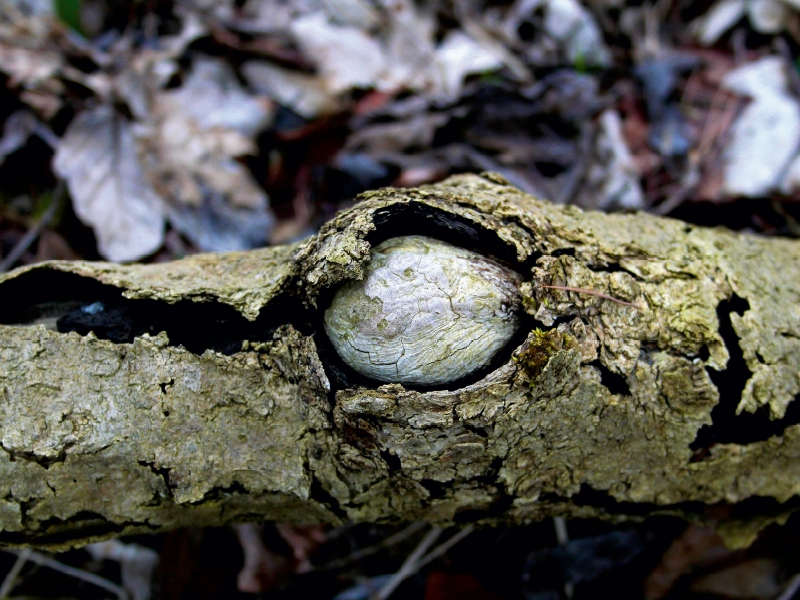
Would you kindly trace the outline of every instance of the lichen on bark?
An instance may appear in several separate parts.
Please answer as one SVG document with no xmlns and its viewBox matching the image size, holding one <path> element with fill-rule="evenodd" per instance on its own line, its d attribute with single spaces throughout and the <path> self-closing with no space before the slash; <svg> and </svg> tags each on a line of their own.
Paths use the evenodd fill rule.
<svg viewBox="0 0 800 600">
<path fill-rule="evenodd" d="M 726 516 L 718 525 L 732 543 L 746 543 L 758 528 L 795 510 L 800 492 L 800 307 L 800 243 L 700 228 L 643 214 L 608 215 L 555 206 L 523 194 L 494 175 L 454 177 L 438 185 L 409 190 L 386 189 L 363 194 L 355 207 L 336 216 L 319 234 L 298 245 L 241 253 L 199 256 L 163 265 L 125 266 L 96 263 L 44 263 L 0 277 L 0 412 L 0 488 L 0 543 L 66 546 L 109 535 L 257 518 L 315 521 L 424 519 L 437 522 L 519 523 L 552 515 L 629 519 L 659 512 L 708 519 L 707 506 Z M 338 285 L 362 277 L 371 248 L 392 236 L 429 235 L 491 256 L 508 264 L 522 276 L 523 334 L 485 371 L 434 390 L 370 382 L 342 366 L 323 334 L 322 315 Z M 123 325 L 98 325 L 94 312 L 115 316 Z M 593 294 L 555 288 L 584 289 L 636 305 L 621 304 Z"/>
</svg>

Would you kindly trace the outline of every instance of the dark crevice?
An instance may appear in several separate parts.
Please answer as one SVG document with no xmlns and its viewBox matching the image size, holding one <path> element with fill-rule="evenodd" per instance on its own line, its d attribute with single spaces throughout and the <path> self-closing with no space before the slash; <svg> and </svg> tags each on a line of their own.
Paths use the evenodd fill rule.
<svg viewBox="0 0 800 600">
<path fill-rule="evenodd" d="M 429 499 L 432 500 L 442 498 L 447 494 L 448 484 L 430 479 L 423 479 L 418 482 L 430 493 Z"/>
<path fill-rule="evenodd" d="M 311 325 L 313 319 L 300 303 L 287 296 L 275 299 L 255 321 L 249 321 L 231 306 L 216 301 L 196 302 L 185 300 L 172 304 L 156 300 L 134 300 L 123 297 L 121 289 L 80 275 L 39 268 L 2 284 L 3 307 L 0 313 L 0 323 L 11 325 L 29 325 L 39 323 L 62 333 L 75 332 L 83 336 L 93 332 L 96 337 L 116 343 L 132 343 L 134 339 L 145 334 L 153 336 L 165 331 L 172 346 L 181 346 L 198 355 L 210 349 L 230 356 L 241 351 L 243 341 L 271 341 L 278 326 L 289 323 L 307 336 L 313 332 Z"/>
<path fill-rule="evenodd" d="M 349 516 L 339 503 L 339 501 L 326 490 L 324 488 L 321 481 L 311 471 L 311 483 L 309 491 L 309 495 L 310 499 L 317 502 L 325 507 L 344 522 L 350 520 Z M 306 471 L 309 472 L 307 464 Z"/>
<path fill-rule="evenodd" d="M 771 497 L 752 496 L 733 504 L 723 503 L 707 504 L 697 501 L 688 501 L 662 505 L 654 503 L 644 502 L 619 501 L 606 491 L 596 489 L 587 484 L 582 484 L 578 493 L 568 497 L 552 493 L 545 493 L 540 496 L 539 501 L 556 504 L 563 503 L 600 509 L 608 515 L 642 517 L 646 517 L 661 513 L 679 512 L 685 515 L 703 515 L 712 514 L 719 518 L 724 513 L 717 509 L 724 508 L 725 519 L 746 519 L 750 517 L 785 513 L 793 507 L 800 506 L 800 496 L 795 496 L 782 503 Z"/>
<path fill-rule="evenodd" d="M 466 423 L 461 423 L 464 429 L 482 438 L 488 438 L 489 436 L 488 432 L 483 428 L 479 427 Z"/>
<path fill-rule="evenodd" d="M 555 250 L 549 253 L 549 256 L 553 257 L 568 256 L 575 256 L 576 252 L 575 248 L 569 247 L 571 248 L 563 248 Z"/>
<path fill-rule="evenodd" d="M 386 464 L 390 473 L 392 473 L 400 471 L 402 467 L 400 458 L 389 450 L 385 449 L 380 451 L 380 455 Z"/>
<path fill-rule="evenodd" d="M 167 394 L 169 389 L 173 387 L 175 383 L 175 382 L 174 378 L 169 378 L 171 379 L 167 382 L 163 382 L 159 384 L 161 391 L 162 394 Z"/>
<path fill-rule="evenodd" d="M 781 435 L 787 426 L 800 423 L 800 399 L 795 398 L 789 405 L 783 419 L 771 420 L 768 406 L 762 406 L 754 413 L 743 412 L 736 416 L 736 410 L 740 402 L 747 382 L 753 374 L 747 365 L 731 320 L 731 313 L 735 312 L 741 316 L 750 308 L 748 301 L 734 294 L 729 300 L 722 301 L 717 308 L 717 315 L 720 323 L 719 330 L 730 357 L 725 369 L 720 372 L 707 367 L 707 372 L 719 392 L 720 398 L 718 404 L 711 410 L 712 425 L 702 425 L 690 447 L 695 453 L 693 461 L 701 460 L 706 454 L 705 450 L 714 444 L 724 443 L 745 444 L 766 440 L 773 436 Z"/>
<path fill-rule="evenodd" d="M 73 446 L 75 442 L 67 442 L 55 457 L 51 457 L 41 456 L 29 451 L 21 451 L 9 450 L 0 442 L 0 447 L 9 457 L 9 461 L 13 462 L 17 460 L 21 460 L 36 464 L 46 470 L 50 468 L 53 464 L 65 462 L 68 449 Z"/>
<path fill-rule="evenodd" d="M 372 218 L 376 228 L 365 238 L 373 247 L 390 238 L 408 235 L 426 235 L 477 252 L 494 257 L 523 272 L 529 272 L 530 268 L 524 269 L 532 259 L 531 266 L 537 257 L 529 257 L 522 266 L 517 259 L 516 248 L 499 237 L 496 233 L 481 226 L 473 221 L 418 202 L 398 203 L 375 211 Z"/>
<path fill-rule="evenodd" d="M 137 464 L 148 468 L 163 480 L 168 495 L 172 496 L 172 490 L 173 486 L 171 484 L 169 474 L 171 469 L 164 467 L 156 467 L 154 463 L 141 460 L 139 460 Z"/>
<path fill-rule="evenodd" d="M 612 371 L 598 360 L 595 360 L 588 365 L 598 369 L 601 376 L 601 384 L 607 388 L 612 395 L 622 395 L 627 396 L 631 395 L 630 389 L 624 377 Z"/>
<path fill-rule="evenodd" d="M 628 275 L 637 281 L 642 281 L 642 278 L 637 274 L 629 270 L 617 263 L 600 264 L 596 265 L 589 263 L 585 263 L 585 266 L 594 273 L 603 274 L 610 274 L 620 272 Z"/>
<path fill-rule="evenodd" d="M 0 533 L 0 543 L 16 544 L 23 543 L 40 546 L 53 545 L 61 545 L 94 537 L 109 537 L 114 534 L 118 534 L 131 527 L 144 528 L 154 531 L 159 528 L 146 522 L 133 522 L 115 523 L 100 514 L 88 511 L 82 511 L 66 519 L 55 517 L 42 521 L 37 528 L 43 533 L 26 533 L 18 534 L 10 532 Z M 13 539 L 17 536 L 22 536 L 20 540 Z"/>
<path fill-rule="evenodd" d="M 469 524 L 478 521 L 485 521 L 502 520 L 507 517 L 513 506 L 514 496 L 509 495 L 500 491 L 498 497 L 485 509 L 467 509 L 457 512 L 453 517 L 453 522 L 457 524 Z"/>
<path fill-rule="evenodd" d="M 234 482 L 227 486 L 215 487 L 207 491 L 200 500 L 187 502 L 191 505 L 201 505 L 208 502 L 213 502 L 221 500 L 230 495 L 247 495 L 251 493 L 244 485 L 239 482 Z"/>
</svg>

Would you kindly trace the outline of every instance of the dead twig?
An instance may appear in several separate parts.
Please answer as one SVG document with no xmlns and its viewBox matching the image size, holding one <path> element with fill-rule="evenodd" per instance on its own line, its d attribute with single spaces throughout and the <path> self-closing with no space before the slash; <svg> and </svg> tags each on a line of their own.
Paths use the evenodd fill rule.
<svg viewBox="0 0 800 600">
<path fill-rule="evenodd" d="M 88 572 L 62 563 L 56 560 L 26 548 L 21 550 L 15 549 L 2 549 L 5 551 L 16 555 L 19 557 L 25 556 L 26 560 L 57 571 L 69 576 L 76 578 L 101 588 L 113 594 L 120 600 L 128 600 L 128 594 L 124 588 L 102 577 Z"/>
<path fill-rule="evenodd" d="M 639 305 L 610 296 L 596 291 L 573 287 L 549 285 L 540 285 L 541 288 L 554 289 L 591 295 L 617 303 L 623 305 L 630 306 L 639 310 L 641 309 Z"/>
<path fill-rule="evenodd" d="M 468 526 L 454 535 L 427 554 L 425 552 L 438 538 L 443 531 L 441 527 L 435 527 L 425 536 L 401 567 L 375 596 L 373 600 L 386 600 L 404 580 L 444 554 L 474 530 L 473 526 Z"/>
<path fill-rule="evenodd" d="M 15 586 L 18 576 L 26 562 L 28 562 L 31 552 L 30 548 L 25 548 L 18 554 L 15 562 L 9 572 L 4 579 L 2 585 L 0 585 L 0 600 L 4 600 L 8 596 Z"/>
<path fill-rule="evenodd" d="M 340 559 L 333 560 L 321 566 L 316 566 L 311 570 L 320 571 L 338 569 L 353 563 L 391 547 L 401 542 L 410 537 L 422 529 L 426 524 L 420 521 L 411 524 L 400 531 L 371 546 L 353 552 L 347 556 Z"/>
<path fill-rule="evenodd" d="M 0 263 L 0 273 L 6 272 L 15 264 L 36 240 L 47 225 L 50 223 L 57 213 L 60 206 L 64 190 L 64 184 L 62 180 L 58 185 L 53 195 L 53 198 L 49 206 L 36 224 L 31 227 Z"/>
</svg>

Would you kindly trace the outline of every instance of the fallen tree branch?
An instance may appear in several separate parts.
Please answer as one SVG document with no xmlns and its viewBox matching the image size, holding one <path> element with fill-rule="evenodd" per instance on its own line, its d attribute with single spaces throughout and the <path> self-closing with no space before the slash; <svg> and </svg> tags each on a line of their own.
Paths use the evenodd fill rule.
<svg viewBox="0 0 800 600">
<path fill-rule="evenodd" d="M 800 475 L 800 341 L 800 243 L 705 229 L 646 215 L 608 215 L 555 206 L 524 195 L 494 175 L 456 177 L 430 188 L 372 191 L 303 244 L 239 253 L 197 256 L 156 266 L 53 262 L 16 270 L 0 278 L 0 392 L 2 419 L 0 466 L 0 543 L 65 547 L 119 534 L 261 519 L 341 522 L 345 520 L 426 520 L 437 523 L 519 523 L 552 515 L 630 519 L 658 512 L 714 520 L 731 543 L 746 543 L 760 526 L 786 517 L 797 505 Z M 519 337 L 487 370 L 435 390 L 369 382 L 344 366 L 325 338 L 321 315 L 339 283 L 360 278 L 371 247 L 388 238 L 407 234 L 427 234 L 495 257 L 522 274 L 521 301 L 526 313 Z M 636 306 L 628 306 L 582 290 L 591 290 Z"/>
</svg>

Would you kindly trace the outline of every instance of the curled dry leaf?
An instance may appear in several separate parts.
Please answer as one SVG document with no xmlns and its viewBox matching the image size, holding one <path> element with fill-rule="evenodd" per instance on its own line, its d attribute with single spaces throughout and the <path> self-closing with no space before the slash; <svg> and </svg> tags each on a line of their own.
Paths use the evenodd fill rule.
<svg viewBox="0 0 800 600">
<path fill-rule="evenodd" d="M 42 50 L 28 49 L 0 43 L 0 69 L 10 76 L 10 85 L 15 86 L 19 85 L 29 88 L 35 87 L 56 74 L 61 66 L 63 61 L 62 56 L 58 53 Z"/>
<path fill-rule="evenodd" d="M 383 6 L 382 17 L 385 24 L 375 35 L 356 24 L 360 19 L 342 20 L 341 15 L 327 14 L 321 11 L 303 15 L 292 23 L 291 32 L 304 55 L 318 67 L 319 75 L 290 77 L 287 73 L 274 67 L 248 67 L 250 78 L 256 80 L 255 85 L 282 103 L 289 99 L 289 105 L 305 115 L 337 104 L 342 94 L 355 88 L 369 88 L 392 93 L 402 89 L 411 90 L 439 100 L 453 101 L 460 96 L 466 76 L 499 68 L 503 63 L 496 50 L 461 31 L 450 32 L 437 46 L 436 37 L 438 26 L 435 14 L 407 0 L 394 0 Z M 312 86 L 311 79 L 318 81 Z"/>
<path fill-rule="evenodd" d="M 778 34 L 788 27 L 789 23 L 797 20 L 796 12 L 800 7 L 800 3 L 794 0 L 718 0 L 705 14 L 692 22 L 691 26 L 700 43 L 707 46 L 714 44 L 728 31 L 746 15 L 750 24 L 758 33 L 769 35 Z"/>
<path fill-rule="evenodd" d="M 164 208 L 161 200 L 147 181 L 139 163 L 136 146 L 129 122 L 116 113 L 112 106 L 102 105 L 78 115 L 68 127 L 53 160 L 53 170 L 67 181 L 76 214 L 86 224 L 94 229 L 100 253 L 107 259 L 115 261 L 129 261 L 138 259 L 155 251 L 162 244 L 164 224 Z"/>
</svg>

